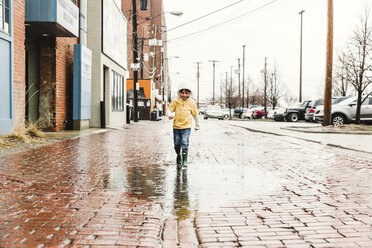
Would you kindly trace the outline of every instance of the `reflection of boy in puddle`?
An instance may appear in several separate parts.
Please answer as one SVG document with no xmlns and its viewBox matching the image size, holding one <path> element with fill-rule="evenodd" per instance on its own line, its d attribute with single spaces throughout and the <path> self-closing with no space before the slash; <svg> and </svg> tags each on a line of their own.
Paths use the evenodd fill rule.
<svg viewBox="0 0 372 248">
<path fill-rule="evenodd" d="M 190 209 L 190 205 L 188 193 L 187 171 L 188 170 L 177 170 L 177 174 L 175 187 L 174 194 L 174 204 L 173 206 L 174 210 L 174 214 L 180 219 L 184 219 L 189 217 L 191 212 Z"/>
</svg>

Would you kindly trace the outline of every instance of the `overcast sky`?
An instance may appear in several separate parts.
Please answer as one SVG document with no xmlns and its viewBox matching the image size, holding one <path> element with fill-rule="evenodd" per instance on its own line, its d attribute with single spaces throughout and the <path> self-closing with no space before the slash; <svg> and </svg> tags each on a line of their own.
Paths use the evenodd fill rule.
<svg viewBox="0 0 372 248">
<path fill-rule="evenodd" d="M 220 95 L 220 85 L 221 77 L 225 78 L 227 71 L 230 76 L 230 67 L 238 68 L 238 58 L 242 58 L 243 54 L 242 46 L 246 44 L 246 51 L 245 74 L 250 76 L 256 85 L 261 85 L 263 81 L 262 72 L 266 56 L 269 69 L 276 63 L 280 82 L 287 86 L 294 96 L 299 97 L 300 39 L 301 17 L 298 12 L 305 10 L 303 17 L 303 99 L 321 97 L 323 92 L 325 77 L 327 22 L 327 0 L 244 0 L 239 3 L 219 12 L 179 28 L 171 29 L 187 22 L 239 1 L 237 0 L 164 0 L 165 11 L 179 10 L 184 13 L 180 18 L 166 13 L 168 32 L 168 51 L 170 74 L 174 89 L 179 82 L 187 82 L 196 90 L 196 62 L 202 62 L 200 73 L 200 99 L 211 98 L 213 90 L 213 71 L 212 63 L 208 60 L 220 60 L 216 65 L 216 96 Z M 345 47 L 360 19 L 364 6 L 372 7 L 372 0 L 334 0 L 334 55 Z M 184 38 L 179 38 L 202 30 L 206 30 Z M 233 21 L 227 22 L 237 16 L 243 16 Z M 171 58 L 178 55 L 180 58 Z M 233 74 L 236 79 L 237 74 Z M 217 25 L 226 22 L 222 25 Z"/>
</svg>

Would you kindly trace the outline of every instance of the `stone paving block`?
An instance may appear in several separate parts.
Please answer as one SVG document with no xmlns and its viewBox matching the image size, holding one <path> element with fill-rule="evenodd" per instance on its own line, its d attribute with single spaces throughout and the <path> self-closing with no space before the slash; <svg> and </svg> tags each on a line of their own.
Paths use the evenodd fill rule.
<svg viewBox="0 0 372 248">
<path fill-rule="evenodd" d="M 179 236 L 186 248 L 196 235 L 201 247 L 256 247 L 232 242 L 238 240 L 242 242 L 259 241 L 265 243 L 264 248 L 290 246 L 306 247 L 310 244 L 315 247 L 347 247 L 370 246 L 371 235 L 372 209 L 370 198 L 372 191 L 371 182 L 370 157 L 357 152 L 350 152 L 294 139 L 249 132 L 244 129 L 224 123 L 220 125 L 207 121 L 205 131 L 193 136 L 190 170 L 196 165 L 202 166 L 214 163 L 221 167 L 239 165 L 242 169 L 249 167 L 273 174 L 282 180 L 279 187 L 269 193 L 243 194 L 239 195 L 240 200 L 227 199 L 207 211 L 201 210 L 192 213 L 188 223 L 181 221 L 172 232 L 165 221 L 162 238 L 163 205 L 155 200 L 156 196 L 140 190 L 143 185 L 150 192 L 156 192 L 146 180 L 155 183 L 163 173 L 158 168 L 169 168 L 167 176 L 172 177 L 174 156 L 169 128 L 165 123 L 143 122 L 126 130 L 110 131 L 105 133 L 71 140 L 33 151 L 0 159 L 0 175 L 8 175 L 16 180 L 9 189 L 0 188 L 0 248 L 16 244 L 20 246 L 34 245 L 57 246 L 69 239 L 71 247 L 114 247 L 152 247 L 158 245 L 161 238 L 164 244 L 174 245 Z M 109 178 L 121 171 L 125 171 L 126 175 L 136 172 L 136 177 L 128 178 L 128 183 L 133 185 L 133 192 L 127 192 Z M 209 143 L 209 136 L 212 131 L 213 143 Z M 238 149 L 245 149 L 237 157 Z M 232 134 L 225 135 L 226 129 Z"/>
</svg>

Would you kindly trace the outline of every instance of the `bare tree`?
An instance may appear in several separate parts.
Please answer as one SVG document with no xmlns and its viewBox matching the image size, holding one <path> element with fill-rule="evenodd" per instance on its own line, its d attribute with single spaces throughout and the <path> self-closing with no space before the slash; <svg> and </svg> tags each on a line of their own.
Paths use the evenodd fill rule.
<svg viewBox="0 0 372 248">
<path fill-rule="evenodd" d="M 255 88 L 253 80 L 250 76 L 248 76 L 246 82 L 247 82 L 246 93 L 247 96 L 245 100 L 246 100 L 246 105 L 248 109 L 250 102 L 251 91 L 252 93 L 254 88 Z"/>
<path fill-rule="evenodd" d="M 279 100 L 282 96 L 281 84 L 278 78 L 278 67 L 275 65 L 271 74 L 271 77 L 269 83 L 269 87 L 268 100 L 274 110 L 277 105 L 278 105 L 279 101 Z"/>
<path fill-rule="evenodd" d="M 255 88 L 251 94 L 250 99 L 250 103 L 253 105 L 264 105 L 264 100 L 263 95 L 260 89 L 259 88 Z"/>
<path fill-rule="evenodd" d="M 350 76 L 350 81 L 352 85 L 355 89 L 358 97 L 357 100 L 356 124 L 360 124 L 360 117 L 361 105 L 364 99 L 362 98 L 363 94 L 366 89 L 372 82 L 372 29 L 369 10 L 368 10 L 367 5 L 364 10 L 364 14 L 362 15 L 360 25 L 355 29 L 354 34 L 348 46 L 343 62 L 345 68 Z"/>
<path fill-rule="evenodd" d="M 230 109 L 234 108 L 238 105 L 239 99 L 239 98 L 237 95 L 237 90 L 238 90 L 236 85 L 232 83 L 226 83 L 223 88 L 224 88 L 225 95 L 225 99 L 226 107 Z"/>
<path fill-rule="evenodd" d="M 333 82 L 333 95 L 336 96 L 345 96 L 349 93 L 350 81 L 350 76 L 348 71 L 347 69 L 346 71 L 344 59 L 345 61 L 345 54 L 343 53 L 337 57 L 337 64 L 335 70 L 335 74 Z"/>
<path fill-rule="evenodd" d="M 297 102 L 298 102 L 298 97 L 297 97 L 292 93 L 291 92 L 287 85 L 283 85 L 282 87 L 283 93 L 283 100 L 286 102 L 287 106 L 291 106 Z"/>
</svg>

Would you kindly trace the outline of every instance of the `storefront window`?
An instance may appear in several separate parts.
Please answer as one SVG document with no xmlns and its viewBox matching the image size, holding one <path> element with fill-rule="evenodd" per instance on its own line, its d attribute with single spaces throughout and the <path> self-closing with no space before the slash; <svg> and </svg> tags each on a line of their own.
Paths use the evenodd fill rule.
<svg viewBox="0 0 372 248">
<path fill-rule="evenodd" d="M 113 72 L 113 76 L 112 93 L 112 111 L 119 112 L 123 112 L 124 110 L 124 77 L 123 77 L 115 72 Z"/>
<path fill-rule="evenodd" d="M 0 0 L 0 30 L 6 32 L 6 33 L 10 33 L 10 11 L 9 4 L 10 0 Z"/>
</svg>

